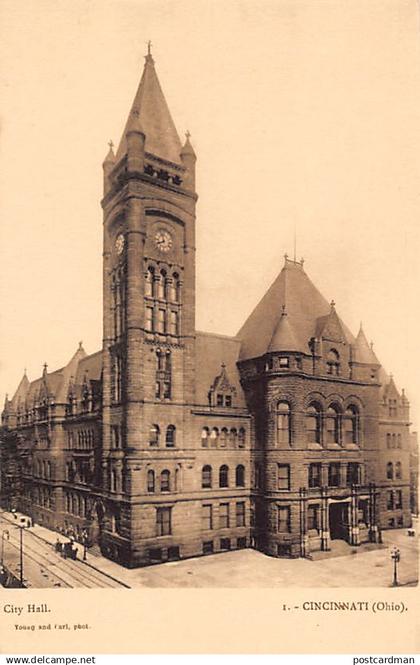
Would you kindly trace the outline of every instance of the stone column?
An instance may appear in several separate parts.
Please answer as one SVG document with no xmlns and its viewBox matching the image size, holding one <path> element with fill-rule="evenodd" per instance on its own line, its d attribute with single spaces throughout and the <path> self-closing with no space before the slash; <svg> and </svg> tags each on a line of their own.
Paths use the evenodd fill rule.
<svg viewBox="0 0 420 665">
<path fill-rule="evenodd" d="M 330 537 L 329 528 L 328 501 L 328 490 L 326 487 L 322 487 L 321 490 L 321 551 L 329 551 L 330 547 L 329 546 Z"/>
</svg>

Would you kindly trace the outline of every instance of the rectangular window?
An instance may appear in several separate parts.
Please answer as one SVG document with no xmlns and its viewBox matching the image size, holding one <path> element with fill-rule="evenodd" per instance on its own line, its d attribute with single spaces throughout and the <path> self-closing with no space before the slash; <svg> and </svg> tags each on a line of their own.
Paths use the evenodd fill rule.
<svg viewBox="0 0 420 665">
<path fill-rule="evenodd" d="M 319 531 L 319 504 L 313 504 L 308 506 L 307 515 L 307 525 L 308 531 L 314 530 Z"/>
<path fill-rule="evenodd" d="M 230 550 L 231 545 L 230 538 L 221 538 L 220 541 L 220 549 L 223 550 Z"/>
<path fill-rule="evenodd" d="M 347 467 L 347 484 L 348 486 L 353 485 L 360 484 L 361 480 L 360 475 L 360 465 L 357 463 L 349 463 Z"/>
<path fill-rule="evenodd" d="M 395 509 L 402 509 L 403 505 L 402 495 L 402 491 L 401 490 L 397 490 L 396 493 Z"/>
<path fill-rule="evenodd" d="M 178 313 L 171 310 L 170 315 L 170 333 L 173 335 L 178 335 Z"/>
<path fill-rule="evenodd" d="M 166 329 L 165 322 L 165 310 L 163 309 L 159 309 L 158 312 L 158 323 L 157 328 L 158 332 L 163 333 L 165 332 L 165 327 Z"/>
<path fill-rule="evenodd" d="M 224 398 L 223 394 L 217 394 L 217 397 L 216 402 L 217 406 L 223 406 L 224 404 Z"/>
<path fill-rule="evenodd" d="M 219 528 L 228 528 L 229 526 L 229 503 L 221 503 L 219 507 Z"/>
<path fill-rule="evenodd" d="M 114 425 L 113 427 L 112 425 L 112 447 L 115 448 L 120 448 L 120 430 L 118 425 Z"/>
<path fill-rule="evenodd" d="M 171 526 L 171 508 L 167 507 L 161 507 L 157 509 L 157 515 L 156 519 L 157 525 L 157 536 L 171 535 L 172 531 Z"/>
<path fill-rule="evenodd" d="M 277 467 L 277 486 L 279 490 L 290 490 L 290 465 L 278 464 Z"/>
<path fill-rule="evenodd" d="M 321 464 L 317 463 L 309 464 L 309 475 L 308 482 L 309 488 L 316 488 L 321 486 Z"/>
<path fill-rule="evenodd" d="M 206 541 L 204 542 L 203 543 L 203 554 L 212 554 L 214 551 L 214 546 L 213 541 Z"/>
<path fill-rule="evenodd" d="M 240 549 L 246 548 L 247 544 L 247 542 L 246 537 L 241 537 L 237 539 L 237 548 Z"/>
<path fill-rule="evenodd" d="M 232 405 L 232 396 L 230 395 L 226 395 L 225 398 L 225 406 L 227 407 L 231 407 Z"/>
<path fill-rule="evenodd" d="M 163 395 L 165 399 L 170 399 L 171 397 L 171 383 L 166 381 L 165 381 L 163 385 Z"/>
<path fill-rule="evenodd" d="M 237 527 L 241 527 L 245 526 L 245 502 L 237 502 L 236 505 L 236 525 Z"/>
<path fill-rule="evenodd" d="M 179 546 L 172 546 L 168 548 L 168 560 L 170 561 L 179 560 L 180 558 L 180 550 Z"/>
<path fill-rule="evenodd" d="M 337 487 L 340 486 L 340 464 L 338 463 L 332 463 L 329 465 L 328 476 L 328 482 L 329 486 L 333 487 Z"/>
<path fill-rule="evenodd" d="M 389 510 L 393 510 L 394 508 L 394 496 L 393 491 L 388 491 L 387 494 L 387 509 Z"/>
<path fill-rule="evenodd" d="M 290 506 L 278 506 L 278 533 L 291 533 L 291 515 Z"/>
<path fill-rule="evenodd" d="M 212 505 L 207 505 L 207 504 L 202 506 L 202 529 L 205 530 L 212 530 L 213 526 Z"/>
<path fill-rule="evenodd" d="M 145 326 L 146 330 L 151 331 L 153 330 L 153 308 L 147 306 L 146 309 L 146 315 Z"/>
<path fill-rule="evenodd" d="M 162 550 L 159 548 L 148 549 L 148 554 L 149 562 L 153 563 L 157 563 L 162 561 Z"/>
<path fill-rule="evenodd" d="M 279 365 L 281 368 L 285 368 L 289 367 L 289 358 L 287 357 L 280 357 L 279 361 Z"/>
</svg>

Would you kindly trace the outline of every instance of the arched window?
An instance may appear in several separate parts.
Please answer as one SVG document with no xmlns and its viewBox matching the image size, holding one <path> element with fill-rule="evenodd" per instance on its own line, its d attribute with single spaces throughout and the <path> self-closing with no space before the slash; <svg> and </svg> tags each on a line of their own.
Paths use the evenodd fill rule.
<svg viewBox="0 0 420 665">
<path fill-rule="evenodd" d="M 211 445 L 212 448 L 216 448 L 217 446 L 219 434 L 219 432 L 218 428 L 213 428 L 210 435 Z"/>
<path fill-rule="evenodd" d="M 344 429 L 344 439 L 346 444 L 357 444 L 359 440 L 359 414 L 358 409 L 352 405 L 347 408 L 345 412 L 343 421 Z"/>
<path fill-rule="evenodd" d="M 277 404 L 277 443 L 282 444 L 289 444 L 291 441 L 291 428 L 290 405 L 286 402 L 282 401 Z"/>
<path fill-rule="evenodd" d="M 308 442 L 321 444 L 321 411 L 319 405 L 313 403 L 306 409 L 306 426 L 307 438 Z"/>
<path fill-rule="evenodd" d="M 398 479 L 402 479 L 402 467 L 401 462 L 397 462 L 395 466 L 395 478 Z"/>
<path fill-rule="evenodd" d="M 111 490 L 113 491 L 117 491 L 117 473 L 116 469 L 112 469 L 111 476 Z"/>
<path fill-rule="evenodd" d="M 172 279 L 169 286 L 169 300 L 172 302 L 179 302 L 180 300 L 180 288 L 179 275 L 175 272 L 172 277 Z"/>
<path fill-rule="evenodd" d="M 255 469 L 255 488 L 259 489 L 262 488 L 262 469 L 261 464 L 257 463 L 256 462 Z"/>
<path fill-rule="evenodd" d="M 228 475 L 229 470 L 227 465 L 223 465 L 220 467 L 219 474 L 219 487 L 223 488 L 227 488 L 229 486 Z"/>
<path fill-rule="evenodd" d="M 204 447 L 208 447 L 209 435 L 209 429 L 206 427 L 205 426 L 202 430 L 201 435 L 201 446 Z"/>
<path fill-rule="evenodd" d="M 157 424 L 153 424 L 150 429 L 149 436 L 149 445 L 155 447 L 159 445 L 160 429 L 158 425 Z"/>
<path fill-rule="evenodd" d="M 238 465 L 236 468 L 235 477 L 236 487 L 244 487 L 245 485 L 245 467 L 242 465 Z"/>
<path fill-rule="evenodd" d="M 327 355 L 327 374 L 339 376 L 340 372 L 340 357 L 338 353 L 335 349 L 331 349 Z"/>
<path fill-rule="evenodd" d="M 178 312 L 174 311 L 170 311 L 169 314 L 169 330 L 170 334 L 174 335 L 178 335 L 179 333 L 179 317 Z"/>
<path fill-rule="evenodd" d="M 161 492 L 169 492 L 170 490 L 170 474 L 169 470 L 164 470 L 161 472 L 160 479 L 160 488 Z"/>
<path fill-rule="evenodd" d="M 154 270 L 153 267 L 149 267 L 146 272 L 145 277 L 145 295 L 150 297 L 154 296 L 153 295 Z"/>
<path fill-rule="evenodd" d="M 392 434 L 388 433 L 386 435 L 387 448 L 390 449 L 391 447 L 391 435 Z"/>
<path fill-rule="evenodd" d="M 236 448 L 237 442 L 237 432 L 236 428 L 232 428 L 230 432 L 230 443 L 232 448 Z"/>
<path fill-rule="evenodd" d="M 147 490 L 150 494 L 155 492 L 155 474 L 153 470 L 148 470 L 147 475 Z"/>
<path fill-rule="evenodd" d="M 212 469 L 210 465 L 205 465 L 202 469 L 202 488 L 208 489 L 207 488 L 212 488 Z"/>
<path fill-rule="evenodd" d="M 396 436 L 394 432 L 392 435 L 392 448 L 395 449 L 396 447 Z"/>
<path fill-rule="evenodd" d="M 245 446 L 245 442 L 246 432 L 244 428 L 240 428 L 238 434 L 238 448 L 244 448 Z"/>
<path fill-rule="evenodd" d="M 340 426 L 339 415 L 338 411 L 335 407 L 331 406 L 327 409 L 326 417 L 326 421 L 327 443 L 334 443 L 338 444 L 340 441 Z"/>
<path fill-rule="evenodd" d="M 51 479 L 51 462 L 49 461 L 47 461 L 47 478 L 50 479 Z"/>
<path fill-rule="evenodd" d="M 175 447 L 176 437 L 176 428 L 174 425 L 170 425 L 167 427 L 166 434 L 166 447 Z"/>
<path fill-rule="evenodd" d="M 401 449 L 402 447 L 402 439 L 401 434 L 397 434 L 397 448 Z"/>
<path fill-rule="evenodd" d="M 157 298 L 161 300 L 165 300 L 166 282 L 166 271 L 162 270 L 160 273 L 159 279 L 157 283 Z"/>
<path fill-rule="evenodd" d="M 227 444 L 228 436 L 228 432 L 227 428 L 222 428 L 219 439 L 220 447 L 221 448 L 226 448 Z"/>
<path fill-rule="evenodd" d="M 394 479 L 394 473 L 393 464 L 392 462 L 388 462 L 387 465 L 387 469 L 386 473 L 387 475 L 387 479 L 392 480 Z"/>
</svg>

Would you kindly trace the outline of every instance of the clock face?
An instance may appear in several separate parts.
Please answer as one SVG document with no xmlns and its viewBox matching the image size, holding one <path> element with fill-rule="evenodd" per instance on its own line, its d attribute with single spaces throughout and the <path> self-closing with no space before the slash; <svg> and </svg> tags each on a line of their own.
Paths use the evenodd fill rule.
<svg viewBox="0 0 420 665">
<path fill-rule="evenodd" d="M 118 255 L 121 255 L 124 249 L 125 243 L 125 239 L 123 234 L 119 234 L 116 239 L 115 241 L 115 245 L 116 251 Z"/>
<path fill-rule="evenodd" d="M 155 235 L 155 243 L 159 251 L 166 253 L 172 248 L 173 241 L 171 236 L 169 232 L 165 230 L 159 230 Z"/>
</svg>

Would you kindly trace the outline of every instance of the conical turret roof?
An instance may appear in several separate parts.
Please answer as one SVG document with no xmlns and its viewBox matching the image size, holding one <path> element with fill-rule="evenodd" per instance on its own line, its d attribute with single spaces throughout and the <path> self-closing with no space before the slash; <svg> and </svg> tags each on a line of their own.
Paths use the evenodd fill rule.
<svg viewBox="0 0 420 665">
<path fill-rule="evenodd" d="M 354 347 L 356 353 L 355 358 L 356 362 L 368 364 L 374 364 L 378 365 L 380 364 L 371 346 L 368 342 L 362 327 L 362 325 L 360 325 L 359 333 L 358 333 Z"/>
<path fill-rule="evenodd" d="M 116 160 L 119 161 L 126 153 L 127 148 L 126 133 L 135 127 L 140 126 L 146 137 L 145 146 L 146 151 L 156 156 L 180 164 L 180 154 L 182 147 L 176 128 L 172 119 L 155 70 L 154 61 L 150 53 L 145 58 L 145 64 L 142 77 L 129 114 L 116 155 Z"/>
<path fill-rule="evenodd" d="M 291 323 L 284 306 L 283 307 L 283 311 L 268 348 L 268 352 L 289 351 L 306 351 L 300 348 L 300 344 L 295 334 Z"/>
</svg>

